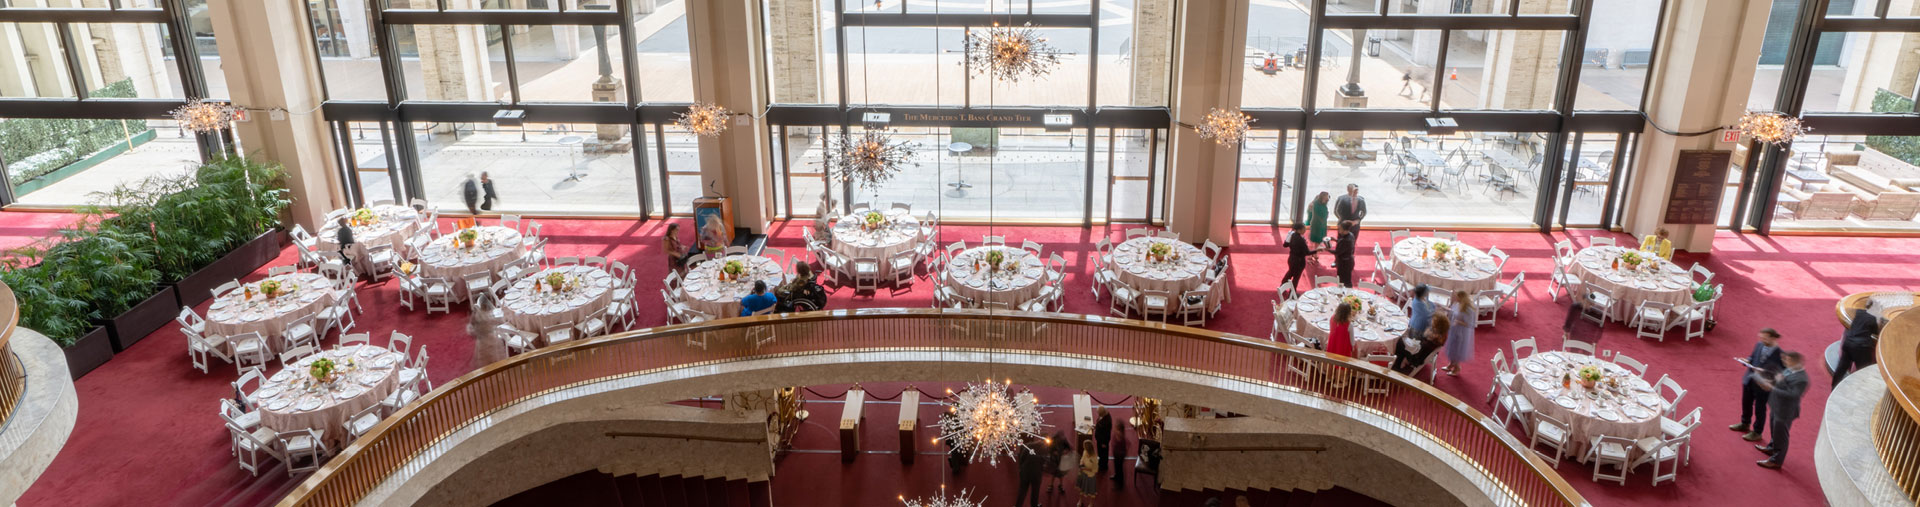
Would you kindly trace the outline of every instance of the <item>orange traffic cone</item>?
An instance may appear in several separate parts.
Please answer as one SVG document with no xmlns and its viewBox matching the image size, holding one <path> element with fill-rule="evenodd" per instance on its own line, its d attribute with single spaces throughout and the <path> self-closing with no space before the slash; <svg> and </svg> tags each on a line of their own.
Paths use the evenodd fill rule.
<svg viewBox="0 0 1920 507">
<path fill-rule="evenodd" d="M 1458 72 L 1455 66 L 1450 73 L 1449 80 L 1459 80 Z"/>
</svg>

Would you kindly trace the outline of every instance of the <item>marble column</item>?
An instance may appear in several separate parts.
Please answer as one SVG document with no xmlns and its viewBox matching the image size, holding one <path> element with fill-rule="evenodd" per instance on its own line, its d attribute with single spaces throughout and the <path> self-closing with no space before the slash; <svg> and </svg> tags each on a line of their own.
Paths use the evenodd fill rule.
<svg viewBox="0 0 1920 507">
<path fill-rule="evenodd" d="M 1170 41 L 1174 34 L 1170 20 L 1174 19 L 1175 2 L 1171 0 L 1134 0 L 1134 18 L 1131 49 L 1129 62 L 1132 67 L 1130 104 L 1137 106 L 1160 106 L 1166 104 L 1171 83 L 1170 77 L 1172 56 L 1172 45 L 1161 41 Z"/>
<path fill-rule="evenodd" d="M 1648 70 L 1653 75 L 1648 91 L 1647 117 L 1668 131 L 1695 132 L 1732 124 L 1743 114 L 1753 81 L 1770 5 L 1742 0 L 1699 0 L 1670 3 L 1666 12 L 1668 30 L 1660 35 L 1659 47 L 1687 49 L 1683 51 L 1662 51 L 1660 60 Z M 1634 158 L 1633 177 L 1624 192 L 1623 229 L 1636 236 L 1648 235 L 1666 226 L 1677 248 L 1695 252 L 1710 252 L 1716 225 L 1665 225 L 1662 221 L 1681 150 L 1731 150 L 1733 145 L 1720 143 L 1717 135 L 1681 137 L 1664 134 L 1649 126 L 1639 137 L 1638 156 Z M 1721 199 L 1736 198 L 1730 193 Z"/>
<path fill-rule="evenodd" d="M 1179 19 L 1186 23 L 1175 39 L 1174 55 L 1182 64 L 1175 69 L 1174 89 L 1170 101 L 1171 111 L 1177 122 L 1198 125 L 1212 108 L 1237 109 L 1241 99 L 1245 33 L 1249 0 L 1220 0 L 1201 2 L 1182 2 Z M 1223 146 L 1202 138 L 1192 129 L 1176 125 L 1172 128 L 1170 138 L 1168 227 L 1189 242 L 1199 242 L 1210 239 L 1221 245 L 1230 244 L 1238 156 L 1234 146 Z"/>
<path fill-rule="evenodd" d="M 774 103 L 811 104 L 821 102 L 823 97 L 822 78 L 821 30 L 818 15 L 819 0 L 766 0 L 768 13 L 768 36 L 766 43 L 769 53 L 770 75 Z"/>
<path fill-rule="evenodd" d="M 1450 78 L 1454 67 L 1481 63 L 1483 70 L 1479 86 L 1480 104 L 1452 104 L 1457 108 L 1509 109 L 1526 110 L 1549 110 L 1553 108 L 1554 95 L 1559 81 L 1565 33 L 1558 31 L 1510 30 L 1496 30 L 1485 33 L 1484 62 L 1448 61 L 1449 68 L 1441 72 L 1442 79 Z M 1523 0 L 1520 6 L 1521 14 L 1566 14 L 1568 10 L 1567 1 Z"/>
<path fill-rule="evenodd" d="M 234 130 L 248 156 L 278 162 L 286 168 L 290 193 L 289 221 L 315 231 L 327 212 L 345 205 L 333 190 L 342 187 L 333 160 L 333 139 L 327 124 L 317 108 L 323 97 L 319 77 L 313 64 L 317 52 L 309 30 L 276 30 L 263 27 L 300 27 L 306 22 L 303 3 L 244 0 L 210 0 L 208 6 L 223 63 L 217 71 L 224 71 L 233 103 L 251 110 L 252 120 L 235 124 Z"/>
<path fill-rule="evenodd" d="M 772 163 L 766 136 L 767 122 L 751 114 L 765 109 L 767 99 L 763 91 L 768 75 L 762 45 L 759 2 L 752 0 L 712 0 L 685 4 L 693 73 L 694 98 L 698 102 L 711 102 L 741 114 L 728 120 L 728 129 L 716 136 L 699 138 L 702 193 L 716 193 L 731 199 L 736 227 L 746 227 L 756 233 L 762 232 L 772 213 L 772 181 L 767 169 Z"/>
</svg>

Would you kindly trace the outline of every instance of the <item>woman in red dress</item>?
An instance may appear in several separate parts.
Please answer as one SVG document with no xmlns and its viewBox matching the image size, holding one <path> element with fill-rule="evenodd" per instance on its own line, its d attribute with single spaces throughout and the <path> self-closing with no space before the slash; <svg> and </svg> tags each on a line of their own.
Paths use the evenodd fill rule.
<svg viewBox="0 0 1920 507">
<path fill-rule="evenodd" d="M 1327 353 L 1351 357 L 1353 353 L 1351 326 L 1351 306 L 1343 303 L 1338 305 L 1330 319 L 1330 335 L 1323 348 Z"/>
</svg>

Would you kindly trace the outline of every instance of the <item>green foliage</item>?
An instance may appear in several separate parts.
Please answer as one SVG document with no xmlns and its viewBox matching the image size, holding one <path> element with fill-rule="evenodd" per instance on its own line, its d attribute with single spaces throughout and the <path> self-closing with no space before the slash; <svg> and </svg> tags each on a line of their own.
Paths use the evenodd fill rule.
<svg viewBox="0 0 1920 507">
<path fill-rule="evenodd" d="M 91 319 L 111 319 L 152 295 L 158 284 L 176 282 L 278 224 L 288 203 L 283 167 L 236 157 L 213 160 L 189 173 L 156 176 L 124 184 L 94 196 L 95 204 L 85 209 L 82 221 L 35 245 L 10 251 L 0 262 L 0 276 L 17 294 L 22 308 L 21 325 L 41 332 L 63 345 L 70 345 L 92 327 Z"/>
<path fill-rule="evenodd" d="M 1920 165 L 1920 136 L 1866 136 L 1867 146 L 1907 163 Z M 1872 111 L 1884 113 L 1906 113 L 1910 114 L 1914 112 L 1914 99 L 1902 96 L 1884 89 L 1877 89 L 1872 105 Z"/>
<path fill-rule="evenodd" d="M 60 169 L 130 136 L 150 130 L 146 120 L 91 119 L 11 119 L 0 122 L 0 155 L 7 163 L 7 173 L 13 185 L 17 186 Z M 91 98 L 134 98 L 136 94 L 132 81 L 128 79 L 116 82 L 89 93 Z"/>
</svg>

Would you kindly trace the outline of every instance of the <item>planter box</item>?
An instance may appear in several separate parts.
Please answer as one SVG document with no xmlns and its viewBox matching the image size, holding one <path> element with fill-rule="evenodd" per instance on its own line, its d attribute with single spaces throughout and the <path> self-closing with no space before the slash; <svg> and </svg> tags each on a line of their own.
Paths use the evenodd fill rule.
<svg viewBox="0 0 1920 507">
<path fill-rule="evenodd" d="M 173 286 L 163 286 L 157 293 L 131 308 L 126 312 L 105 322 L 115 353 L 123 352 L 136 343 L 168 323 L 177 316 L 180 305 Z"/>
<path fill-rule="evenodd" d="M 221 284 L 247 275 L 279 256 L 286 240 L 286 234 L 279 230 L 271 230 L 242 245 L 221 258 L 174 284 L 179 303 L 184 306 L 195 306 L 211 298 L 211 290 Z"/>
<path fill-rule="evenodd" d="M 110 336 L 105 327 L 96 327 L 90 332 L 84 335 L 72 345 L 62 348 L 73 380 L 78 380 L 84 375 L 109 361 L 114 354 Z"/>
</svg>

